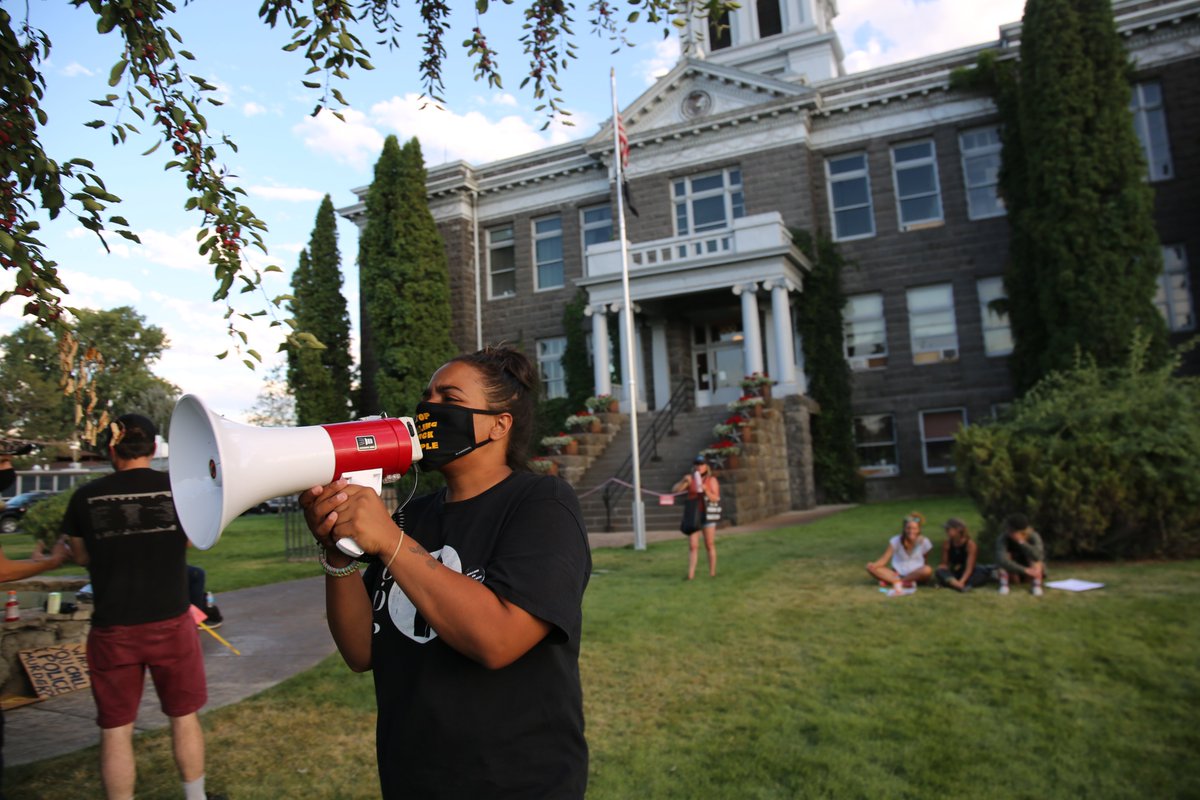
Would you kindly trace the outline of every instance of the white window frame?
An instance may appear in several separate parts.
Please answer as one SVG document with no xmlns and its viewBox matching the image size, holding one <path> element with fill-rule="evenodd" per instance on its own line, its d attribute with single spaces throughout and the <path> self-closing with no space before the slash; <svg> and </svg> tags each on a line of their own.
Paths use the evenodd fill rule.
<svg viewBox="0 0 1200 800">
<path fill-rule="evenodd" d="M 999 171 L 1001 164 L 1002 143 L 999 126 L 986 126 L 960 132 L 959 138 L 960 153 L 969 220 L 977 220 L 1005 216 L 1007 212 L 1003 198 L 999 194 Z M 978 209 L 973 201 L 974 193 L 989 191 L 990 209 Z M 983 178 L 972 184 L 972 167 L 983 165 L 982 169 L 984 173 Z M 974 140 L 987 136 L 989 141 L 978 143 Z"/>
<path fill-rule="evenodd" d="M 869 160 L 866 151 L 860 151 L 827 158 L 825 162 L 826 186 L 834 241 L 848 241 L 873 237 L 876 233 L 871 185 L 869 171 Z M 835 184 L 859 180 L 863 181 L 866 199 L 865 203 L 840 207 L 836 206 L 834 190 Z M 838 213 L 855 211 L 866 207 L 869 224 L 869 231 L 844 235 L 839 231 Z M 861 159 L 861 167 L 837 173 L 832 172 L 834 163 L 848 162 L 852 159 Z"/>
<path fill-rule="evenodd" d="M 899 463 L 899 454 L 896 429 L 896 419 L 894 414 L 881 413 L 856 415 L 853 421 L 855 436 L 856 452 L 859 456 L 859 464 L 858 471 L 864 478 L 880 478 L 895 477 L 900 474 Z M 859 440 L 858 433 L 862 421 L 871 418 L 890 419 L 891 439 L 865 442 Z M 871 448 L 886 448 L 891 447 L 891 460 L 883 459 L 873 464 L 865 464 L 861 454 L 864 449 Z"/>
<path fill-rule="evenodd" d="M 607 202 L 579 208 L 580 232 L 580 241 L 581 251 L 586 266 L 586 254 L 588 246 L 588 234 L 595 231 L 607 230 L 607 237 L 602 241 L 613 241 L 614 224 L 612 204 Z M 607 219 L 596 221 L 589 221 L 587 217 L 589 213 L 607 209 L 608 213 Z M 597 245 L 602 242 L 592 242 Z"/>
<path fill-rule="evenodd" d="M 1185 245 L 1180 244 L 1162 246 L 1163 264 L 1163 271 L 1158 277 L 1157 291 L 1154 301 L 1172 333 L 1196 330 L 1196 315 L 1194 299 L 1191 291 L 1189 267 Z"/>
<path fill-rule="evenodd" d="M 884 310 L 882 293 L 875 292 L 847 296 L 843 314 L 843 352 L 852 370 L 859 371 L 886 368 L 888 361 L 887 328 Z M 854 333 L 854 325 L 877 321 L 879 324 L 881 341 L 875 344 L 882 350 L 867 353 L 852 353 L 850 342 Z M 878 313 L 861 313 L 863 304 L 856 301 L 873 301 L 877 301 Z M 852 313 L 856 308 L 861 312 L 856 314 Z"/>
<path fill-rule="evenodd" d="M 890 151 L 899 231 L 904 232 L 911 231 L 941 224 L 944 220 L 944 214 L 940 188 L 940 179 L 937 162 L 936 144 L 931 138 L 900 143 L 892 146 Z M 902 172 L 929 170 L 932 176 L 933 190 L 905 196 L 901 194 L 900 177 Z M 910 219 L 906 219 L 904 203 L 910 200 L 923 200 L 930 197 L 934 198 L 936 209 L 935 215 Z M 928 154 L 898 161 L 897 156 L 899 150 L 928 146 Z"/>
<path fill-rule="evenodd" d="M 994 311 L 991 307 L 992 302 L 1006 297 L 1002 276 L 977 279 L 976 286 L 980 306 L 981 330 L 985 354 L 989 357 L 999 357 L 1011 354 L 1013 347 L 1011 327 L 1007 314 Z"/>
<path fill-rule="evenodd" d="M 957 361 L 959 356 L 959 347 L 954 300 L 953 286 L 949 282 L 909 288 L 906 295 L 910 341 L 914 366 Z M 914 309 L 914 294 L 945 290 L 947 294 L 947 301 L 934 305 L 927 305 Z M 942 316 L 948 313 L 951 329 L 950 333 L 930 334 L 922 332 L 933 323 L 925 318 Z M 936 345 L 931 347 L 925 339 L 941 339 Z"/>
<path fill-rule="evenodd" d="M 929 445 L 954 441 L 955 436 L 943 437 L 931 437 L 926 435 L 926 415 L 958 413 L 961 419 L 961 428 L 965 429 L 968 425 L 966 409 L 961 407 L 950 407 L 952 408 L 928 409 L 919 411 L 918 415 L 922 445 L 921 449 L 923 469 L 926 474 L 943 474 L 955 471 L 953 466 L 940 467 L 936 466 L 930 466 L 929 459 Z"/>
<path fill-rule="evenodd" d="M 728 229 L 734 220 L 745 216 L 744 191 L 740 167 L 733 167 L 676 179 L 671 182 L 672 203 L 676 236 L 684 236 Z M 719 223 L 708 223 L 701 229 L 696 228 L 694 208 L 695 202 L 715 197 L 723 197 L 723 220 Z M 693 188 L 695 182 L 720 176 L 722 186 L 698 191 Z"/>
<path fill-rule="evenodd" d="M 1146 161 L 1148 179 L 1151 183 L 1172 179 L 1174 175 L 1165 110 L 1162 100 L 1161 84 L 1157 81 L 1143 81 L 1133 84 L 1130 106 L 1133 117 L 1134 128 Z M 1146 97 L 1152 93 L 1156 95 L 1157 99 Z"/>
<path fill-rule="evenodd" d="M 486 230 L 488 267 L 488 296 L 490 300 L 510 298 L 516 296 L 516 258 L 515 225 L 509 224 L 498 226 Z M 511 274 L 513 286 L 511 291 L 500 293 L 495 292 L 496 276 Z M 495 268 L 495 253 L 506 249 L 511 251 L 511 267 L 500 269 Z M 497 241 L 497 235 L 507 231 L 507 239 Z"/>
<path fill-rule="evenodd" d="M 567 344 L 567 336 L 543 338 L 537 340 L 536 345 L 538 368 L 542 383 L 543 395 L 545 399 L 563 398 L 567 396 L 566 388 L 565 371 L 562 362 Z"/>
<path fill-rule="evenodd" d="M 564 253 L 563 227 L 561 214 L 553 214 L 531 220 L 532 253 L 535 292 L 546 291 L 563 288 L 566 284 Z M 541 260 L 538 244 L 558 239 L 558 257 Z M 556 283 L 543 283 L 543 269 L 553 269 L 556 265 L 560 280 Z M 557 228 L 552 226 L 557 222 Z"/>
</svg>

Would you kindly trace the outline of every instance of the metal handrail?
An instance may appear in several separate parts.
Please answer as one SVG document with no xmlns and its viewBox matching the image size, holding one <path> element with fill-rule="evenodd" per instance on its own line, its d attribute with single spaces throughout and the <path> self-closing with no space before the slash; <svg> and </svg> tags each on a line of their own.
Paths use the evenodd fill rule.
<svg viewBox="0 0 1200 800">
<path fill-rule="evenodd" d="M 657 446 L 662 437 L 675 434 L 674 423 L 677 416 L 694 397 L 694 382 L 690 379 L 685 379 L 674 390 L 667 404 L 655 413 L 647 430 L 639 436 L 638 451 L 640 460 L 660 461 Z M 627 483 L 632 479 L 633 463 L 632 451 L 612 477 L 617 480 L 608 482 L 602 494 L 606 516 L 605 530 L 609 532 L 613 531 L 612 512 L 614 505 L 627 491 Z"/>
</svg>

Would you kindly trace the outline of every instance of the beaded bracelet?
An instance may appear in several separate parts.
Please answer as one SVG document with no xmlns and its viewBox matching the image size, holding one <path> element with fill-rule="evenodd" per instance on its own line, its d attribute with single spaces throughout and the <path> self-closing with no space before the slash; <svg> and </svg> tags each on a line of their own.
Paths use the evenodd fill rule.
<svg viewBox="0 0 1200 800">
<path fill-rule="evenodd" d="M 340 568 L 332 567 L 329 563 L 326 556 L 326 552 L 323 547 L 319 552 L 319 562 L 325 574 L 331 577 L 338 578 L 345 577 L 353 574 L 358 570 L 360 566 L 359 562 L 352 560 L 347 566 Z"/>
</svg>

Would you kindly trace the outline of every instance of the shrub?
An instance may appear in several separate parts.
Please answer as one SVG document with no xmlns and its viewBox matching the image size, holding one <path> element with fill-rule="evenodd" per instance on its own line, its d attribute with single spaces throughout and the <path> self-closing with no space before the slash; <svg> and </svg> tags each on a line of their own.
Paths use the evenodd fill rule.
<svg viewBox="0 0 1200 800">
<path fill-rule="evenodd" d="M 1051 555 L 1123 557 L 1188 554 L 1200 544 L 1200 379 L 1173 377 L 1174 364 L 1150 370 L 1142 369 L 1145 346 L 1139 341 L 1126 369 L 1100 369 L 1090 363 L 1048 376 L 1015 405 L 1008 420 L 963 429 L 957 437 L 954 454 L 958 483 L 978 506 L 992 535 L 1009 512 L 1024 511 L 1043 536 Z"/>
<path fill-rule="evenodd" d="M 30 506 L 21 520 L 21 530 L 31 535 L 35 542 L 41 542 L 48 553 L 61 534 L 62 522 L 70 497 L 74 494 L 75 487 L 38 501 Z"/>
</svg>

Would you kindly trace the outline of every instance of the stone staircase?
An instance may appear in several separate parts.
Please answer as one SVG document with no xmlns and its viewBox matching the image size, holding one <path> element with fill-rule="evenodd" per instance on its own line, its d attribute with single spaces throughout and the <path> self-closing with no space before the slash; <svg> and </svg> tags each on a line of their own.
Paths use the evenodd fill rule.
<svg viewBox="0 0 1200 800">
<path fill-rule="evenodd" d="M 610 520 L 603 501 L 604 483 L 616 474 L 631 452 L 628 424 L 630 418 L 625 414 L 602 414 L 602 433 L 573 434 L 579 443 L 579 454 L 571 456 L 559 455 L 552 457 L 560 465 L 559 474 L 577 489 L 588 530 L 593 532 L 632 530 L 632 490 L 627 488 L 618 495 L 614 503 Z M 678 527 L 682 511 L 681 503 L 668 506 L 659 505 L 657 495 L 647 492 L 669 493 L 671 488 L 687 471 L 695 455 L 713 441 L 712 427 L 730 414 L 723 406 L 682 412 L 675 417 L 674 430 L 659 441 L 656 455 L 642 460 L 640 467 L 647 530 L 670 530 Z M 638 416 L 639 433 L 644 434 L 651 427 L 654 411 Z"/>
</svg>

